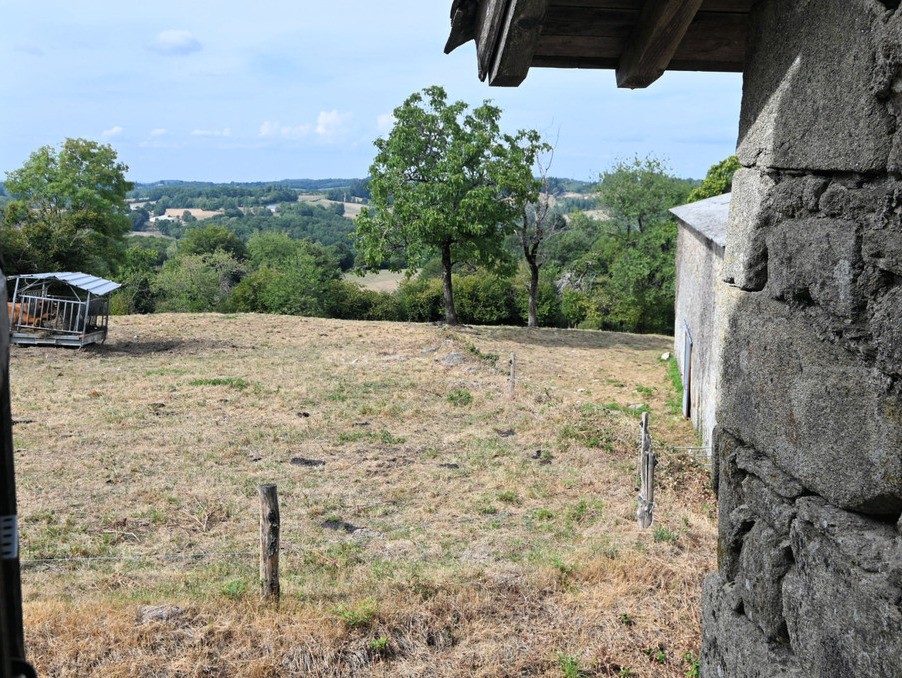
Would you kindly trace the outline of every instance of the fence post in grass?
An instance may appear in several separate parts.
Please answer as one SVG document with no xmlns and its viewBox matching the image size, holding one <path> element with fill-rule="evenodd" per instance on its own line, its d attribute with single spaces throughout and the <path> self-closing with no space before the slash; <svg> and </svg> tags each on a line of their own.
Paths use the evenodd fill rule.
<svg viewBox="0 0 902 678">
<path fill-rule="evenodd" d="M 644 529 L 650 527 L 653 521 L 654 499 L 654 470 L 657 462 L 652 447 L 648 420 L 649 414 L 646 412 L 642 414 L 640 433 L 639 456 L 639 467 L 640 489 L 638 501 L 637 517 L 640 527 Z"/>
<path fill-rule="evenodd" d="M 280 533 L 280 521 L 277 490 L 276 484 L 265 484 L 258 486 L 260 501 L 260 569 L 261 595 L 264 600 L 274 600 L 278 603 L 280 595 L 279 568 Z"/>
<path fill-rule="evenodd" d="M 510 359 L 509 393 L 509 395 L 512 399 L 514 397 L 516 385 L 516 355 L 512 351 Z"/>
</svg>

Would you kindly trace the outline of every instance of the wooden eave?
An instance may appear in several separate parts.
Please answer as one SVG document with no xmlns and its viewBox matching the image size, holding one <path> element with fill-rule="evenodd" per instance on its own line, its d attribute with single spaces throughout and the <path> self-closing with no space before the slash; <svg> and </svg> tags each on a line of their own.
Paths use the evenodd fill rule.
<svg viewBox="0 0 902 678">
<path fill-rule="evenodd" d="M 748 14 L 755 0 L 479 0 L 475 31 L 480 78 L 495 86 L 518 86 L 533 67 L 612 69 L 616 71 L 618 87 L 646 87 L 667 70 L 741 72 L 744 66 Z"/>
</svg>

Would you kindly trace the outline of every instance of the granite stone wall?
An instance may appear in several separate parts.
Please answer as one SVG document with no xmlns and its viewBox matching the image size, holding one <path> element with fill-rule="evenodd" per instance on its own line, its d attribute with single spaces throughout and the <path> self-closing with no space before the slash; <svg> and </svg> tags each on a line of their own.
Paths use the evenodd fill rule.
<svg viewBox="0 0 902 678">
<path fill-rule="evenodd" d="M 703 676 L 743 677 L 816 676 L 820 678 L 902 676 L 902 125 L 902 12 L 897 3 L 874 0 L 759 0 L 753 11 L 738 152 L 743 168 L 735 177 L 724 270 L 732 301 L 723 353 L 715 448 L 719 512 L 719 571 L 705 580 L 702 665 Z"/>
</svg>

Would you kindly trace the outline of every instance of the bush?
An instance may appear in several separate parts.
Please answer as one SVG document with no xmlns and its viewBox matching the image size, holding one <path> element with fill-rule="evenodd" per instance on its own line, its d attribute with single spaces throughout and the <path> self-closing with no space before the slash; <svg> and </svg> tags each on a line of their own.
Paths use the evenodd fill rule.
<svg viewBox="0 0 902 678">
<path fill-rule="evenodd" d="M 327 299 L 326 304 L 328 317 L 344 319 L 369 320 L 388 320 L 395 321 L 403 319 L 404 313 L 399 298 L 390 293 L 377 291 L 364 288 L 358 284 L 347 280 L 332 281 L 327 291 Z"/>
<path fill-rule="evenodd" d="M 402 282 L 397 293 L 404 318 L 410 321 L 419 322 L 430 322 L 444 318 L 444 307 L 442 283 L 440 279 L 430 278 L 425 278 L 421 276 Z"/>
<path fill-rule="evenodd" d="M 512 280 L 482 271 L 464 276 L 454 276 L 453 282 L 456 311 L 461 322 L 476 324 L 521 324 L 521 319 L 516 304 Z"/>
</svg>

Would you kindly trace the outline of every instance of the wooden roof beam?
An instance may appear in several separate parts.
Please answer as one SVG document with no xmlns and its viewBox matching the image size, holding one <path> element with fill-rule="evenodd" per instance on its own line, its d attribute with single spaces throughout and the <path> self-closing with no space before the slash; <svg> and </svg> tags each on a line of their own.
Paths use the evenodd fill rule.
<svg viewBox="0 0 902 678">
<path fill-rule="evenodd" d="M 492 86 L 518 86 L 527 76 L 536 48 L 544 19 L 550 0 L 483 0 L 479 6 L 476 35 L 480 79 L 487 79 Z"/>
<path fill-rule="evenodd" d="M 636 25 L 624 51 L 620 58 L 616 72 L 617 86 L 621 88 L 645 88 L 659 78 L 665 71 L 704 0 L 646 0 Z"/>
</svg>

